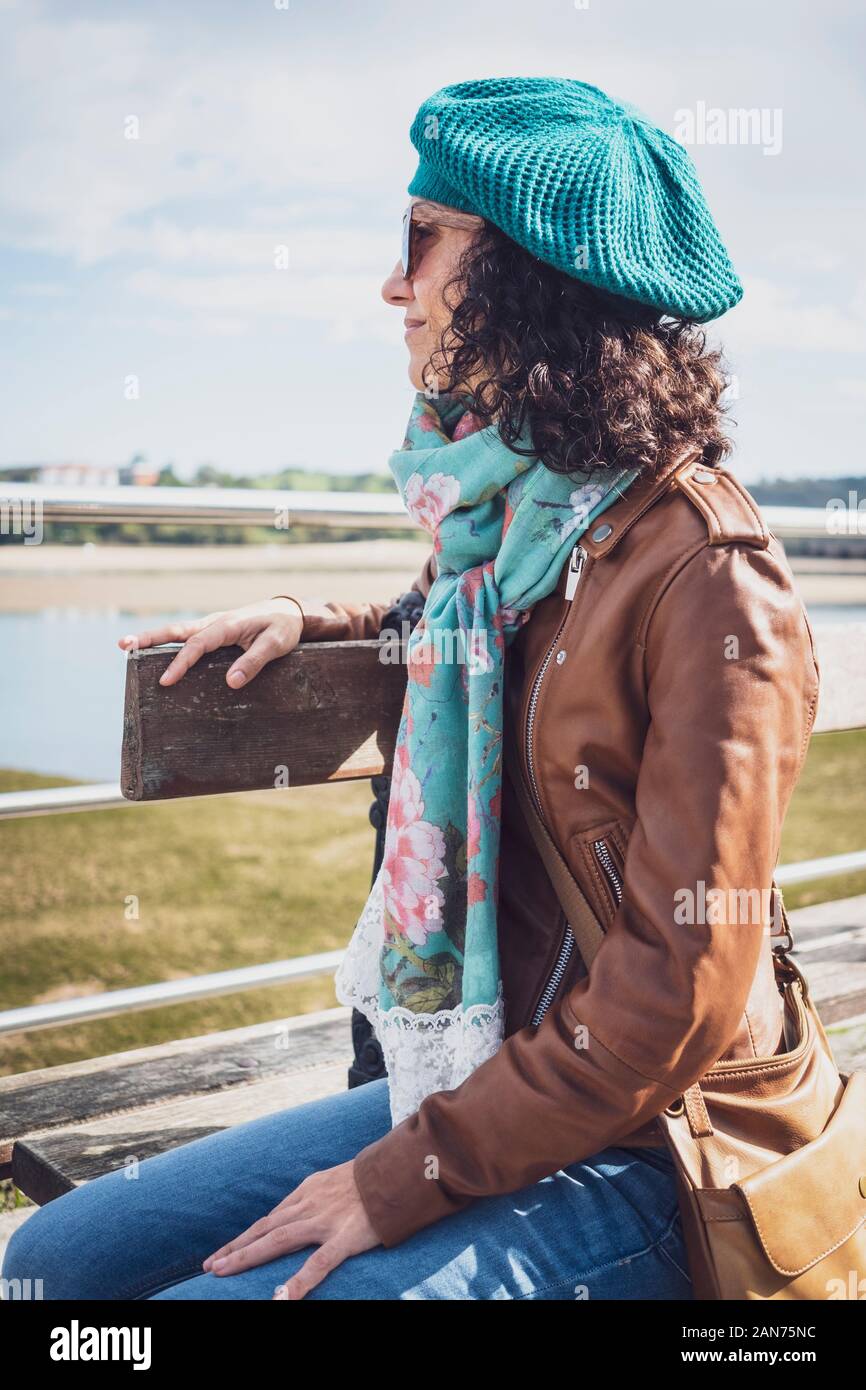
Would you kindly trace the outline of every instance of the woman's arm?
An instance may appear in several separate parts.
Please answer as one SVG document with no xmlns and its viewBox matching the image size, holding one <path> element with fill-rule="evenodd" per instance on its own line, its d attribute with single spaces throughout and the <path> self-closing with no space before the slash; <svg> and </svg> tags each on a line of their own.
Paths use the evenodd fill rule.
<svg viewBox="0 0 866 1390">
<path fill-rule="evenodd" d="M 617 1142 L 664 1109 L 723 1055 L 742 1017 L 763 943 L 761 925 L 681 924 L 675 918 L 676 894 L 704 882 L 707 889 L 769 889 L 778 856 L 782 824 L 812 729 L 819 679 L 800 599 L 780 562 L 770 552 L 734 544 L 706 546 L 685 565 L 658 602 L 646 636 L 647 685 L 651 719 L 636 790 L 636 817 L 626 855 L 623 899 L 588 974 L 549 1010 L 539 1027 L 524 1027 L 457 1089 L 428 1096 L 418 1112 L 357 1155 L 353 1172 L 371 1224 L 387 1247 L 482 1196 L 513 1191 Z"/>
<path fill-rule="evenodd" d="M 231 610 L 215 612 L 196 619 L 169 624 L 120 638 L 117 643 L 123 650 L 142 649 L 166 643 L 181 642 L 183 646 L 160 677 L 160 684 L 173 685 L 206 653 L 231 645 L 243 646 L 244 653 L 226 672 L 226 683 L 235 688 L 248 683 L 271 661 L 288 654 L 301 642 L 376 639 L 390 605 L 335 603 L 319 600 L 302 600 L 286 595 L 275 595 L 268 600 Z M 432 552 L 412 587 L 426 596 L 435 574 L 435 558 Z"/>
</svg>

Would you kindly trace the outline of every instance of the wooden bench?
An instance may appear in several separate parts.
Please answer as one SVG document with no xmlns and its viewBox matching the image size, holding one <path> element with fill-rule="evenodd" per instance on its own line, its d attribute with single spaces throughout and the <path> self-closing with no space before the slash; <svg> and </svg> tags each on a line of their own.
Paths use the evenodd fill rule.
<svg viewBox="0 0 866 1390">
<path fill-rule="evenodd" d="M 40 1205 L 105 1172 L 235 1124 L 345 1088 L 351 1053 L 349 1009 L 339 1009 L 150 1047 L 0 1079 L 0 1172 Z M 383 662 L 380 643 L 308 644 L 269 666 L 245 690 L 231 691 L 223 678 L 240 649 L 223 649 L 201 660 L 178 685 L 165 689 L 157 682 L 178 646 L 152 648 L 128 659 L 121 787 L 128 798 L 140 801 L 388 776 L 405 685 L 405 667 L 398 661 Z M 806 973 L 841 1066 L 866 1065 L 866 895 L 791 912 L 799 962 Z M 838 664 L 851 674 L 844 695 L 822 704 L 816 730 L 866 726 L 866 674 L 851 662 L 852 640 L 839 629 Z M 822 674 L 837 665 L 828 645 L 822 652 Z M 388 783 L 380 784 L 379 821 L 383 821 Z"/>
</svg>

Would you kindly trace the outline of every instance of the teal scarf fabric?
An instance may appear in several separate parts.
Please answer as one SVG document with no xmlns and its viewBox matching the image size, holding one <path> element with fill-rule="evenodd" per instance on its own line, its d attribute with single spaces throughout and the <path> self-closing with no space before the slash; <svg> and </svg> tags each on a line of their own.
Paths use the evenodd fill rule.
<svg viewBox="0 0 866 1390">
<path fill-rule="evenodd" d="M 613 471 L 587 484 L 549 471 L 538 458 L 517 454 L 503 445 L 494 427 L 479 428 L 463 396 L 443 395 L 433 401 L 417 394 L 403 447 L 388 460 L 409 514 L 432 535 L 438 571 L 407 651 L 408 682 L 394 760 L 383 864 L 338 980 L 342 999 L 363 1008 L 382 1043 L 389 1075 L 394 1123 L 415 1109 L 426 1093 L 456 1086 L 502 1044 L 504 1012 L 497 942 L 497 894 L 501 804 L 504 672 L 506 649 L 537 601 L 552 592 L 577 539 L 638 475 L 638 470 Z"/>
</svg>

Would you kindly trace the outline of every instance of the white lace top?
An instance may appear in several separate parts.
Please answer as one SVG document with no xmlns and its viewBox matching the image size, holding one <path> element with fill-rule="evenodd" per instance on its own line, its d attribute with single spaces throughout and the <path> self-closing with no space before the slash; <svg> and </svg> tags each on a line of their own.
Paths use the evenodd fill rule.
<svg viewBox="0 0 866 1390">
<path fill-rule="evenodd" d="M 429 1013 L 416 1013 L 401 1006 L 379 1011 L 380 953 L 384 940 L 384 906 L 380 870 L 335 977 L 337 999 L 345 1005 L 353 1006 L 367 1017 L 381 1046 L 388 1075 L 392 1126 L 415 1112 L 428 1094 L 456 1088 L 482 1063 L 498 1051 L 504 1036 L 505 1005 L 501 982 L 496 1003 Z"/>
</svg>

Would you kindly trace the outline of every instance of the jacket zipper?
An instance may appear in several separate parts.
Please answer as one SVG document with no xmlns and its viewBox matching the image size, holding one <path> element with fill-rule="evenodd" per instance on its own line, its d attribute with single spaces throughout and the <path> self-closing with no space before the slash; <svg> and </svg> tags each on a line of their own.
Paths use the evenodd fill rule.
<svg viewBox="0 0 866 1390">
<path fill-rule="evenodd" d="M 540 1000 L 531 1020 L 533 1026 L 539 1025 L 553 1000 L 564 975 L 574 949 L 575 941 L 570 926 L 566 925 L 565 935 L 553 970 L 546 984 Z"/>
<path fill-rule="evenodd" d="M 525 754 L 532 795 L 539 817 L 543 820 L 539 789 L 536 779 L 532 760 L 534 725 L 542 681 L 558 644 L 568 613 L 566 613 L 544 657 L 534 681 L 528 707 L 525 741 Z M 576 944 L 570 925 L 566 922 L 566 927 L 554 967 L 545 985 L 531 1020 L 532 1026 L 538 1026 L 551 1004 L 567 968 Z M 587 553 L 578 543 L 571 554 L 565 592 L 566 601 L 572 602 L 585 565 Z"/>
<path fill-rule="evenodd" d="M 535 776 L 532 760 L 534 725 L 542 681 L 558 644 L 568 613 L 563 618 L 545 655 L 534 681 L 528 708 L 525 743 L 526 763 L 535 804 L 540 817 L 542 815 L 539 790 Z M 574 549 L 570 558 L 565 597 L 569 602 L 573 602 L 575 592 L 584 568 L 587 552 L 578 544 Z"/>
<path fill-rule="evenodd" d="M 594 849 L 597 859 L 613 889 L 617 905 L 622 902 L 622 885 L 614 862 L 607 845 L 603 839 L 594 841 Z"/>
</svg>

